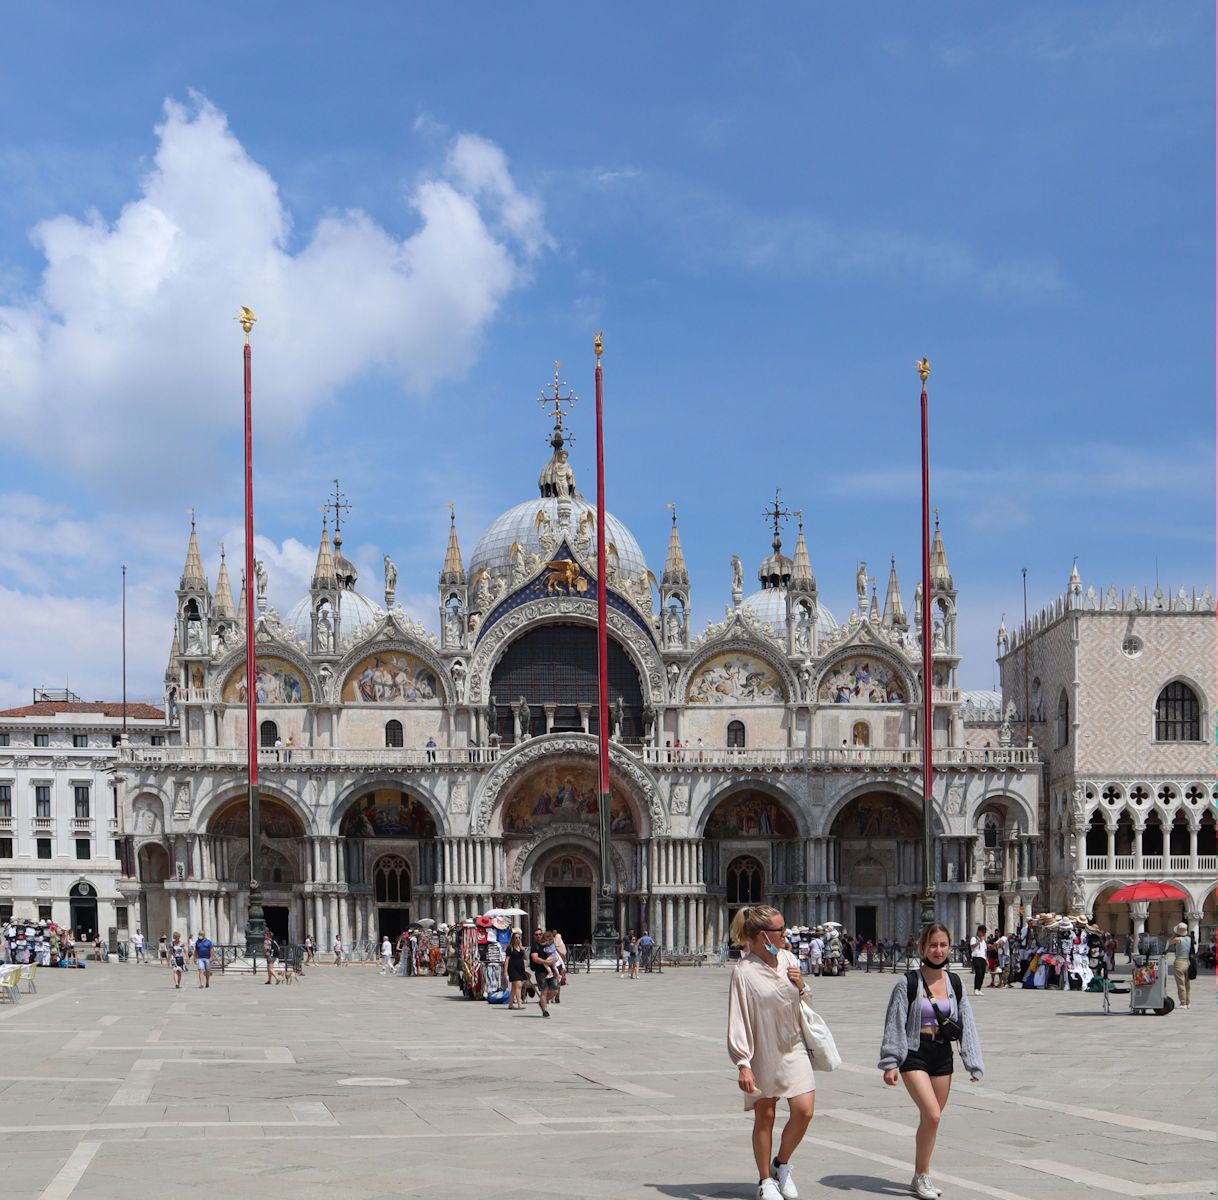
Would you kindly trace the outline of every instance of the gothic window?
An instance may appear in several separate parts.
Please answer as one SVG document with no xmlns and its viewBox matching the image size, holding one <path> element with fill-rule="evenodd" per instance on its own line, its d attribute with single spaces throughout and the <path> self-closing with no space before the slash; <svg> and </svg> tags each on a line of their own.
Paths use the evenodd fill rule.
<svg viewBox="0 0 1218 1200">
<path fill-rule="evenodd" d="M 1098 810 L 1091 815 L 1085 838 L 1085 852 L 1087 856 L 1097 856 L 1102 857 L 1107 854 L 1107 833 L 1102 815 Z"/>
<path fill-rule="evenodd" d="M 397 720 L 389 720 L 385 726 L 385 747 L 390 748 L 402 748 L 404 744 L 404 736 L 402 723 Z"/>
<path fill-rule="evenodd" d="M 1177 681 L 1167 685 L 1160 693 L 1156 705 L 1155 740 L 1161 742 L 1200 741 L 1200 705 L 1196 693 L 1185 683 Z"/>
<path fill-rule="evenodd" d="M 259 745 L 263 748 L 273 748 L 279 738 L 279 734 L 277 724 L 273 721 L 268 720 L 261 722 L 259 730 Z"/>
<path fill-rule="evenodd" d="M 409 863 L 400 855 L 387 855 L 378 860 L 374 874 L 374 885 L 375 897 L 378 904 L 409 904 L 411 895 L 411 879 Z"/>
<path fill-rule="evenodd" d="M 1056 727 L 1056 745 L 1059 749 L 1068 745 L 1070 724 L 1069 717 L 1069 698 L 1064 688 L 1060 691 L 1058 703 Z"/>
<path fill-rule="evenodd" d="M 738 720 L 728 722 L 727 729 L 727 748 L 744 749 L 746 744 L 746 732 L 744 723 Z"/>
<path fill-rule="evenodd" d="M 761 864 L 750 856 L 741 856 L 732 860 L 727 869 L 726 898 L 728 906 L 754 905 L 760 903 L 762 898 L 763 876 Z"/>
</svg>

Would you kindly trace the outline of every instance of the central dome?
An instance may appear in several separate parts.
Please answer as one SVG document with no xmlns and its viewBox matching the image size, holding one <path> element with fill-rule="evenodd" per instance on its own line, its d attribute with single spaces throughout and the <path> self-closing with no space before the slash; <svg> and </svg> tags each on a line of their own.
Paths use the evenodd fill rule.
<svg viewBox="0 0 1218 1200">
<path fill-rule="evenodd" d="M 539 497 L 516 505 L 499 516 L 482 535 L 471 557 L 468 574 L 471 581 L 481 569 L 496 578 L 510 575 L 513 546 L 519 544 L 527 554 L 542 554 L 542 529 L 547 523 L 555 546 L 565 539 L 574 551 L 577 541 L 588 540 L 587 550 L 579 549 L 578 553 L 594 560 L 597 546 L 596 507 L 576 490 L 575 474 L 568 461 L 568 453 L 564 448 L 563 430 L 560 419 L 556 424 L 551 442 L 553 453 L 538 477 Z M 612 514 L 606 513 L 607 540 L 606 550 L 611 570 L 615 558 L 619 577 L 636 578 L 648 568 L 642 550 L 631 532 Z"/>
<path fill-rule="evenodd" d="M 482 568 L 497 577 L 510 571 L 512 546 L 518 543 L 530 554 L 541 554 L 539 512 L 545 513 L 556 541 L 566 540 L 573 546 L 579 533 L 581 523 L 589 513 L 595 523 L 596 507 L 577 494 L 569 498 L 543 497 L 518 504 L 497 517 L 482 535 L 471 557 L 468 572 L 471 579 Z M 637 577 L 647 566 L 642 550 L 633 535 L 617 518 L 606 512 L 606 524 L 608 532 L 607 553 L 612 561 L 613 551 L 610 546 L 616 548 L 620 576 Z M 569 525 L 564 529 L 560 523 L 560 506 L 569 509 Z M 589 557 L 595 555 L 596 537 L 594 524 L 591 530 Z"/>
</svg>

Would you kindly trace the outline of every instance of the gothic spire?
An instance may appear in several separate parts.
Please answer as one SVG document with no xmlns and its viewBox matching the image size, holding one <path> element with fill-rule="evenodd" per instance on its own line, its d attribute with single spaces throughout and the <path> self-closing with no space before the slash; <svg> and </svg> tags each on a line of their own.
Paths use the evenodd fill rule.
<svg viewBox="0 0 1218 1200">
<path fill-rule="evenodd" d="M 688 586 L 689 578 L 677 525 L 677 512 L 675 504 L 669 504 L 672 511 L 672 524 L 662 582 L 662 586 Z"/>
<path fill-rule="evenodd" d="M 312 591 L 336 591 L 338 586 L 334 556 L 331 545 L 327 518 L 323 515 L 323 526 L 312 583 Z"/>
<path fill-rule="evenodd" d="M 221 562 L 218 574 L 212 612 L 214 618 L 234 619 L 235 609 L 229 574 L 227 568 L 223 543 L 221 543 Z"/>
<path fill-rule="evenodd" d="M 903 631 L 909 627 L 903 604 L 895 561 L 895 554 L 891 558 L 890 573 L 887 588 L 882 620 L 885 626 Z"/>
<path fill-rule="evenodd" d="M 805 537 L 802 516 L 802 512 L 797 512 L 798 524 L 798 532 L 792 568 L 792 586 L 815 589 L 815 580 L 811 566 L 809 553 Z"/>
<path fill-rule="evenodd" d="M 245 579 L 245 572 L 242 568 L 241 577 L 241 584 L 239 594 L 237 621 L 240 636 L 244 637 L 246 633 L 247 617 L 247 603 Z"/>
<path fill-rule="evenodd" d="M 455 510 L 450 503 L 450 527 L 447 547 L 440 579 L 440 586 L 460 586 L 466 584 L 466 576 L 463 564 L 455 522 Z"/>
<path fill-rule="evenodd" d="M 178 629 L 176 621 L 173 628 L 173 636 L 165 673 L 165 681 L 170 682 L 177 681 L 179 674 L 179 666 L 178 661 L 181 651 Z"/>
<path fill-rule="evenodd" d="M 933 586 L 949 591 L 953 591 L 953 584 L 940 527 L 938 513 L 936 509 L 934 534 L 931 551 L 931 581 Z"/>
<path fill-rule="evenodd" d="M 875 586 L 873 581 L 872 592 L 868 616 L 869 621 L 875 624 L 879 624 L 881 620 L 877 594 Z"/>
<path fill-rule="evenodd" d="M 183 591 L 198 588 L 206 590 L 207 582 L 204 570 L 197 537 L 195 512 L 191 509 L 191 527 L 186 558 L 184 568 L 181 576 L 180 587 Z"/>
</svg>

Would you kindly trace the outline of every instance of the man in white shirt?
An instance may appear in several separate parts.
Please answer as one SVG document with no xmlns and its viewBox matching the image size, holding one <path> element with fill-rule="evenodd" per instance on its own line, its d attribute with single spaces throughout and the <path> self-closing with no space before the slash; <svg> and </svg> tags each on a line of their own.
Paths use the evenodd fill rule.
<svg viewBox="0 0 1218 1200">
<path fill-rule="evenodd" d="M 811 974 L 817 978 L 821 975 L 825 945 L 822 932 L 818 927 L 809 943 L 809 965 Z"/>
<path fill-rule="evenodd" d="M 147 962 L 144 936 L 138 927 L 132 938 L 132 942 L 135 955 L 136 962 Z"/>
<path fill-rule="evenodd" d="M 982 924 L 977 926 L 976 932 L 970 940 L 970 949 L 971 963 L 974 974 L 974 995 L 982 996 L 987 964 L 986 926 Z"/>
</svg>

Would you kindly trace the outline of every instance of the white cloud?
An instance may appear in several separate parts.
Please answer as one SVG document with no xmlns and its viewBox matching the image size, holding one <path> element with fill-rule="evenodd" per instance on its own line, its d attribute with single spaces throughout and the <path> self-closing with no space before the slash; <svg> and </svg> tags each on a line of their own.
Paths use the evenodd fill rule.
<svg viewBox="0 0 1218 1200">
<path fill-rule="evenodd" d="M 422 390 L 469 367 L 487 325 L 507 295 L 528 280 L 530 262 L 551 244 L 540 202 L 517 188 L 502 149 L 480 137 L 463 133 L 452 140 L 442 170 L 418 182 L 407 199 L 415 229 L 400 238 L 357 210 L 326 215 L 295 250 L 291 218 L 269 173 L 248 154 L 217 109 L 197 96 L 191 108 L 167 101 L 154 158 L 138 192 L 112 222 L 93 211 L 83 219 L 63 214 L 42 221 L 30 235 L 47 260 L 38 288 L 0 308 L 0 411 L 9 443 L 42 462 L 65 464 L 97 485 L 149 492 L 184 473 L 181 450 L 189 445 L 186 471 L 203 475 L 213 440 L 240 420 L 240 339 L 231 317 L 243 302 L 257 311 L 255 385 L 260 423 L 282 436 L 298 432 L 314 409 L 369 371 L 383 372 L 409 390 Z"/>
</svg>

